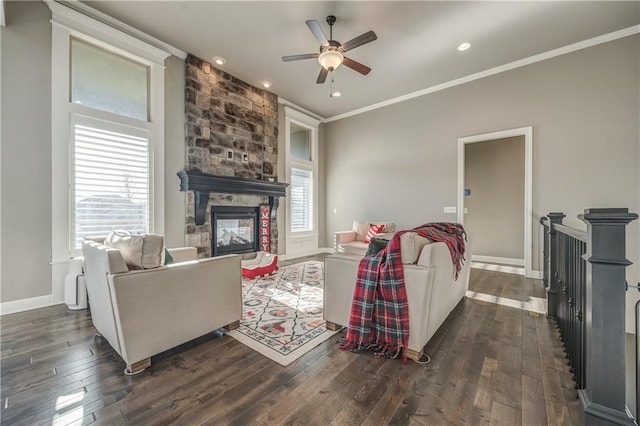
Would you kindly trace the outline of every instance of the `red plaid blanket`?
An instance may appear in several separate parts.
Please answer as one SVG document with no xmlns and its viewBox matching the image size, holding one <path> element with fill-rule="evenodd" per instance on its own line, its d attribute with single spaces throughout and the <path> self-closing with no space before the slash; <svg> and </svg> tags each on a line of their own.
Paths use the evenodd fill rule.
<svg viewBox="0 0 640 426">
<path fill-rule="evenodd" d="M 367 256 L 360 261 L 346 336 L 340 342 L 340 348 L 357 352 L 364 350 L 373 352 L 376 357 L 396 358 L 402 355 L 403 363 L 406 362 L 409 334 L 409 313 L 400 248 L 400 235 L 406 232 L 415 232 L 434 241 L 441 241 L 448 245 L 455 268 L 455 274 L 457 279 L 465 251 L 464 240 L 466 235 L 462 225 L 451 223 L 429 223 L 410 230 L 397 232 L 385 248 L 373 256 Z"/>
</svg>

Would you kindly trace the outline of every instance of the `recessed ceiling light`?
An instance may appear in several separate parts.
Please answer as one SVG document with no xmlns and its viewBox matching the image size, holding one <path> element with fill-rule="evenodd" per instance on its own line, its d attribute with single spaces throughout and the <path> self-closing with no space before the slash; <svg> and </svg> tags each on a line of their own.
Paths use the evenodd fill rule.
<svg viewBox="0 0 640 426">
<path fill-rule="evenodd" d="M 217 56 L 213 58 L 214 63 L 218 65 L 225 65 L 227 60 L 222 57 Z"/>
<path fill-rule="evenodd" d="M 467 42 L 465 42 L 461 44 L 457 47 L 458 52 L 459 51 L 464 51 L 470 48 L 471 44 Z"/>
<path fill-rule="evenodd" d="M 263 87 L 268 88 L 270 88 L 272 85 L 272 83 L 268 81 L 265 81 L 262 83 Z"/>
<path fill-rule="evenodd" d="M 339 97 L 341 96 L 341 92 L 337 91 L 336 91 L 332 93 L 332 97 Z"/>
</svg>

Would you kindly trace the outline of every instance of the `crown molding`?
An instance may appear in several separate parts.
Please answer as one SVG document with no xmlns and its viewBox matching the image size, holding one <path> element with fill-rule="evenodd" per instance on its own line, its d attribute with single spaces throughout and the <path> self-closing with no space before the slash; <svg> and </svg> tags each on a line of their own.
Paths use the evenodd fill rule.
<svg viewBox="0 0 640 426">
<path fill-rule="evenodd" d="M 298 105 L 283 98 L 278 95 L 278 103 L 295 111 L 303 113 L 311 117 L 321 123 L 327 119 L 323 117 Z"/>
<path fill-rule="evenodd" d="M 187 53 L 177 48 L 116 19 L 87 5 L 77 0 L 43 0 L 53 12 L 56 6 L 62 6 L 95 20 L 105 25 L 143 42 L 158 49 L 185 60 Z M 60 12 L 63 10 L 58 7 L 56 11 Z"/>
<path fill-rule="evenodd" d="M 325 118 L 324 122 L 331 122 L 350 117 L 429 94 L 474 81 L 483 78 L 556 57 L 601 44 L 640 33 L 640 25 L 636 25 L 630 27 L 585 40 L 506 64 L 476 73 L 427 88 L 357 109 L 348 112 Z"/>
</svg>

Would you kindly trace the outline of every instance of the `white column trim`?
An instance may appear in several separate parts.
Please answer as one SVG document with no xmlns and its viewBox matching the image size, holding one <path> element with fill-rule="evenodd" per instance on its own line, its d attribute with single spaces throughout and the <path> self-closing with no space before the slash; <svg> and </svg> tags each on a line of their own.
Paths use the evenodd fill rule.
<svg viewBox="0 0 640 426">
<path fill-rule="evenodd" d="M 5 4 L 5 0 L 0 0 L 0 26 L 6 26 L 5 9 L 4 10 L 5 7 L 4 2 Z"/>
</svg>

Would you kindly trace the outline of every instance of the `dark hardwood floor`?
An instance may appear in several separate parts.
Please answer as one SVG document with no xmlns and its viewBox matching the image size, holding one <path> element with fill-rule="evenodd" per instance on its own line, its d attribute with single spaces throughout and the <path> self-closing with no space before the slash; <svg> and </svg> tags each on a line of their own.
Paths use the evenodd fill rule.
<svg viewBox="0 0 640 426">
<path fill-rule="evenodd" d="M 374 358 L 367 354 L 355 354 L 339 350 L 333 337 L 288 366 L 283 367 L 246 347 L 232 338 L 214 333 L 155 357 L 151 368 L 134 377 L 123 376 L 124 363 L 106 343 L 95 337 L 89 311 L 70 311 L 61 305 L 1 317 L 1 424 L 30 425 L 92 424 L 227 424 L 250 425 L 277 424 L 317 424 L 356 425 L 361 424 L 470 425 L 483 424 L 506 425 L 574 425 L 584 423 L 555 325 L 542 315 L 465 298 L 425 348 L 433 361 L 426 365 Z M 541 282 L 509 274 L 472 270 L 470 289 L 515 298 L 543 294 Z"/>
</svg>

